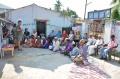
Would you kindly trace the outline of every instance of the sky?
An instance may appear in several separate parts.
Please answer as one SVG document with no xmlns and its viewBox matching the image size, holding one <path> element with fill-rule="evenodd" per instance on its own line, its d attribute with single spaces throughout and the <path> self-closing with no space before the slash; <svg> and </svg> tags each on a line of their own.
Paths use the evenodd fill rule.
<svg viewBox="0 0 120 79">
<path fill-rule="evenodd" d="M 15 9 L 29 5 L 34 3 L 40 6 L 47 8 L 52 8 L 53 10 L 54 6 L 55 2 L 56 4 L 56 0 L 0 0 L 0 3 L 6 5 Z M 60 0 L 63 6 L 62 5 L 62 9 L 66 9 L 68 7 L 73 10 L 77 13 L 79 17 L 84 18 L 85 5 L 85 1 L 87 0 Z M 88 0 L 88 3 L 93 2 L 87 6 L 87 12 L 96 10 L 100 10 L 104 9 L 109 8 L 111 7 L 110 2 L 111 4 L 111 0 Z M 87 14 L 86 12 L 86 16 L 87 18 Z"/>
</svg>

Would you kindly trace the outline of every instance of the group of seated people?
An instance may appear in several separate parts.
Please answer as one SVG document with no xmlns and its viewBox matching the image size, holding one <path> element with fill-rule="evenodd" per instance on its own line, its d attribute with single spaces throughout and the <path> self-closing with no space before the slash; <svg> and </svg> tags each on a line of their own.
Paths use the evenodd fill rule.
<svg viewBox="0 0 120 79">
<path fill-rule="evenodd" d="M 97 48 L 98 45 L 102 45 L 103 44 L 103 40 L 101 36 L 100 35 L 96 35 L 94 36 L 91 34 L 87 35 L 87 33 L 85 33 L 83 38 L 81 38 L 79 30 L 74 36 L 73 30 L 72 32 L 71 30 L 69 35 L 67 35 L 66 31 L 62 31 L 64 32 L 61 34 L 60 30 L 56 36 L 55 35 L 53 30 L 52 32 L 49 36 L 48 38 L 42 37 L 42 38 L 41 40 L 39 35 L 36 40 L 36 38 L 32 34 L 32 38 L 27 37 L 25 40 L 24 48 L 28 47 L 32 47 L 39 48 L 49 49 L 55 52 L 60 52 L 60 54 L 63 54 L 67 56 L 71 57 L 71 58 L 74 62 L 76 65 L 78 61 L 79 62 L 80 62 L 85 65 L 89 65 L 87 57 L 89 56 L 87 55 L 93 55 L 95 52 L 95 50 L 93 49 Z M 100 49 L 100 59 L 106 59 L 106 55 L 114 48 L 118 45 L 117 44 L 115 40 L 115 36 L 113 35 L 111 35 L 111 39 L 109 43 L 102 46 L 106 46 L 108 47 L 104 47 Z"/>
</svg>

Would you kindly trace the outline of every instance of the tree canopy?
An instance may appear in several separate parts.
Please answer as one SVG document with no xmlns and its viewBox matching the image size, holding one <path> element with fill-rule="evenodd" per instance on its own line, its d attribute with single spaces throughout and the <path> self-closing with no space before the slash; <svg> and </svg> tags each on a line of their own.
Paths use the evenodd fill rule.
<svg viewBox="0 0 120 79">
<path fill-rule="evenodd" d="M 60 12 L 61 11 L 61 7 L 62 5 L 60 1 L 58 0 L 56 0 L 56 4 L 54 4 L 54 10 Z"/>
<path fill-rule="evenodd" d="M 66 9 L 61 10 L 62 4 L 59 0 L 56 0 L 56 4 L 54 4 L 54 10 L 60 12 L 65 15 L 68 16 L 76 18 L 78 18 L 78 17 L 77 13 L 69 8 L 69 7 L 65 10 Z"/>
<path fill-rule="evenodd" d="M 112 12 L 111 17 L 113 19 L 120 20 L 120 0 L 112 0 L 111 4 L 118 4 L 116 5 L 112 8 Z"/>
</svg>

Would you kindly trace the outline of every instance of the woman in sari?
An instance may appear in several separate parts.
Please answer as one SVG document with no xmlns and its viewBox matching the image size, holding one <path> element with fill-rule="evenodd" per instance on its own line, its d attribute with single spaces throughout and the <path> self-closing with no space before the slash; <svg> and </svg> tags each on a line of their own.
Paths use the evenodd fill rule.
<svg viewBox="0 0 120 79">
<path fill-rule="evenodd" d="M 49 47 L 48 41 L 47 41 L 45 37 L 42 37 L 41 44 L 40 48 L 48 49 Z"/>
</svg>

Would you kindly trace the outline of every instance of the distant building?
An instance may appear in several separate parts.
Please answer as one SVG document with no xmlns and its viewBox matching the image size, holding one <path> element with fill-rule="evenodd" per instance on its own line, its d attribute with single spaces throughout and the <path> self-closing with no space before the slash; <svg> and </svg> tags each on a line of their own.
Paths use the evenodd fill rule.
<svg viewBox="0 0 120 79">
<path fill-rule="evenodd" d="M 34 28 L 37 30 L 39 36 L 41 34 L 45 34 L 45 36 L 48 36 L 52 30 L 54 30 L 56 34 L 58 31 L 58 30 L 62 31 L 62 27 L 71 27 L 73 23 L 72 18 L 68 16 L 66 16 L 62 14 L 59 12 L 54 11 L 43 7 L 41 7 L 35 4 L 31 4 L 33 5 L 30 5 L 20 8 L 10 11 L 5 13 L 5 17 L 6 19 L 11 21 L 15 23 L 17 23 L 18 19 L 22 19 L 23 23 L 22 22 L 22 27 L 23 29 L 28 28 L 29 32 L 30 30 L 31 35 Z"/>
<path fill-rule="evenodd" d="M 13 10 L 13 8 L 7 6 L 0 3 L 0 18 L 5 18 L 5 14 L 3 13 Z"/>
</svg>

